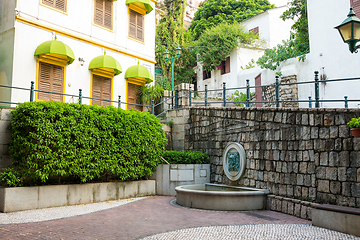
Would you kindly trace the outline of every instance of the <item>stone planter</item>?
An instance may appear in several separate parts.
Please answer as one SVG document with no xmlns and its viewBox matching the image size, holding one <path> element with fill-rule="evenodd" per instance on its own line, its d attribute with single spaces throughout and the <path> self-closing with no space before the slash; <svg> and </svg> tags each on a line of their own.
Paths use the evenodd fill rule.
<svg viewBox="0 0 360 240">
<path fill-rule="evenodd" d="M 360 128 L 354 128 L 350 129 L 351 131 L 351 132 L 355 138 L 360 138 Z"/>
<path fill-rule="evenodd" d="M 176 196 L 175 187 L 184 185 L 188 185 L 204 183 L 210 183 L 210 164 L 169 164 L 171 165 L 163 164 L 159 164 L 152 178 L 156 180 L 156 191 L 157 195 Z"/>
<path fill-rule="evenodd" d="M 71 205 L 105 201 L 134 197 L 151 195 L 155 195 L 155 180 L 145 180 L 143 181 L 121 182 L 91 183 L 83 184 L 56 185 L 27 187 L 0 187 L 0 212 L 9 212 L 33 209 Z"/>
</svg>

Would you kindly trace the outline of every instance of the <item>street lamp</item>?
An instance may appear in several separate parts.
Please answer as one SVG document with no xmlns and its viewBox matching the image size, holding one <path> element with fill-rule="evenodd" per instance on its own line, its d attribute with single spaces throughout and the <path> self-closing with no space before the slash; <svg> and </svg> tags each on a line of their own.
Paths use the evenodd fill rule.
<svg viewBox="0 0 360 240">
<path fill-rule="evenodd" d="M 174 67 L 173 65 L 175 60 L 179 58 L 182 52 L 182 49 L 178 46 L 175 50 L 176 56 L 170 58 L 170 53 L 166 50 L 163 54 L 165 58 L 166 61 L 169 61 L 170 59 L 172 66 L 172 91 L 174 91 Z"/>
<path fill-rule="evenodd" d="M 342 38 L 345 43 L 349 44 L 349 49 L 351 53 L 357 53 L 357 49 L 360 48 L 360 45 L 355 46 L 357 42 L 360 41 L 360 19 L 356 17 L 355 13 L 351 7 L 350 11 L 346 18 L 340 25 L 335 27 L 339 32 Z"/>
</svg>

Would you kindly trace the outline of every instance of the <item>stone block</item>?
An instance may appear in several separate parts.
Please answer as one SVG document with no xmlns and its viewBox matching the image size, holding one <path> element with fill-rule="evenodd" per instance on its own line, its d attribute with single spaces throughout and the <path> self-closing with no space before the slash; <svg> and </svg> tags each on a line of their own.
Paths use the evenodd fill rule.
<svg viewBox="0 0 360 240">
<path fill-rule="evenodd" d="M 310 127 L 302 127 L 301 130 L 301 139 L 304 140 L 309 140 L 310 138 Z"/>
<path fill-rule="evenodd" d="M 300 217 L 304 219 L 308 219 L 307 218 L 308 207 L 307 207 L 303 205 L 301 207 L 301 216 Z"/>
<path fill-rule="evenodd" d="M 337 180 L 338 170 L 338 168 L 334 167 L 327 167 L 326 170 L 326 179 L 331 180 Z"/>
<path fill-rule="evenodd" d="M 339 167 L 338 170 L 338 180 L 343 182 L 346 181 L 346 167 Z"/>
<path fill-rule="evenodd" d="M 329 181 L 327 180 L 318 180 L 318 191 L 326 193 L 329 193 L 330 191 L 329 186 L 330 188 L 329 184 Z"/>
<path fill-rule="evenodd" d="M 347 168 L 346 174 L 347 178 L 347 181 L 356 182 L 357 176 L 357 169 L 355 168 Z"/>
<path fill-rule="evenodd" d="M 316 188 L 311 187 L 310 189 L 309 187 L 309 199 L 311 200 L 315 200 L 316 198 Z"/>
<path fill-rule="evenodd" d="M 67 205 L 67 201 L 68 185 L 57 185 L 55 186 L 40 186 L 39 189 L 38 204 L 38 208 L 45 208 L 52 207 L 65 206 Z"/>
<path fill-rule="evenodd" d="M 38 197 L 39 187 L 17 187 L 15 188 L 0 188 L 0 211 L 3 212 L 9 212 L 25 210 L 38 208 Z"/>
<path fill-rule="evenodd" d="M 307 199 L 309 195 L 309 189 L 306 187 L 302 187 L 302 199 Z"/>
<path fill-rule="evenodd" d="M 349 167 L 350 165 L 350 160 L 349 156 L 350 156 L 348 151 L 343 151 L 339 153 L 339 166 L 344 167 Z"/>
<path fill-rule="evenodd" d="M 290 201 L 288 201 L 287 204 L 287 214 L 292 215 L 294 215 L 294 203 L 293 203 Z"/>
<path fill-rule="evenodd" d="M 339 130 L 337 126 L 330 126 L 330 138 L 338 138 L 338 137 L 339 133 L 338 135 Z"/>
<path fill-rule="evenodd" d="M 301 217 L 301 204 L 300 203 L 298 204 L 294 204 L 294 215 L 298 217 Z"/>
<path fill-rule="evenodd" d="M 348 196 L 347 197 L 351 196 L 351 186 L 350 182 L 342 182 L 342 190 L 341 194 L 344 196 Z"/>
<path fill-rule="evenodd" d="M 360 149 L 360 138 L 353 138 L 353 143 L 354 149 L 355 151 L 359 151 Z"/>
<path fill-rule="evenodd" d="M 288 208 L 287 210 L 288 206 L 287 201 L 283 200 L 282 203 L 282 207 L 281 212 L 283 213 L 287 213 L 288 212 Z"/>
<path fill-rule="evenodd" d="M 326 167 L 320 167 L 316 168 L 316 177 L 320 179 L 326 179 Z"/>
<path fill-rule="evenodd" d="M 78 204 L 89 203 L 93 202 L 93 192 L 94 184 L 85 184 L 87 185 L 79 184 L 73 184 L 68 186 L 68 204 L 73 205 Z"/>
<path fill-rule="evenodd" d="M 308 187 L 312 186 L 311 175 L 307 174 L 308 175 L 304 175 L 304 185 Z"/>
<path fill-rule="evenodd" d="M 328 152 L 322 152 L 320 155 L 320 165 L 323 166 L 328 166 Z"/>
<path fill-rule="evenodd" d="M 352 151 L 350 154 L 350 166 L 353 167 L 360 167 L 360 151 Z"/>
<path fill-rule="evenodd" d="M 329 166 L 333 167 L 337 166 L 335 167 L 339 166 L 339 154 L 336 152 L 330 152 L 329 155 Z"/>
<path fill-rule="evenodd" d="M 319 138 L 323 139 L 327 139 L 329 138 L 329 134 L 330 132 L 329 128 L 325 127 L 327 128 L 324 127 L 322 128 L 320 128 L 319 131 Z"/>
<path fill-rule="evenodd" d="M 330 113 L 329 114 L 325 114 L 324 117 L 324 125 L 326 126 L 330 126 L 334 125 L 334 120 L 335 122 L 334 115 Z"/>
<path fill-rule="evenodd" d="M 333 194 L 340 194 L 341 192 L 341 182 L 335 181 L 331 181 L 330 184 L 330 192 Z"/>
<path fill-rule="evenodd" d="M 349 130 L 348 126 L 344 125 L 340 125 L 342 126 L 339 126 L 339 137 L 342 138 L 348 138 L 350 136 L 349 131 Z"/>
<path fill-rule="evenodd" d="M 349 139 L 344 139 L 343 142 L 343 150 L 348 151 L 352 151 L 353 149 L 353 142 L 351 138 L 347 138 Z"/>
<path fill-rule="evenodd" d="M 306 174 L 307 174 L 307 164 L 308 166 L 307 162 L 300 162 L 299 167 L 299 173 Z"/>
</svg>

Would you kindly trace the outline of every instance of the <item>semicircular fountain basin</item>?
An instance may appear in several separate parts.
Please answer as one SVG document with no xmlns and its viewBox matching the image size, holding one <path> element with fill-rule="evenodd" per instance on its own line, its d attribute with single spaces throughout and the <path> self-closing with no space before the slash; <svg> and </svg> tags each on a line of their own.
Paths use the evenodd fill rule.
<svg viewBox="0 0 360 240">
<path fill-rule="evenodd" d="M 253 210 L 258 210 L 265 209 L 266 203 L 266 196 L 269 192 L 268 190 L 243 187 L 239 187 L 207 183 L 205 184 L 200 184 L 179 186 L 175 188 L 176 193 L 176 201 L 179 205 L 192 208 L 212 210 L 234 211 Z"/>
</svg>

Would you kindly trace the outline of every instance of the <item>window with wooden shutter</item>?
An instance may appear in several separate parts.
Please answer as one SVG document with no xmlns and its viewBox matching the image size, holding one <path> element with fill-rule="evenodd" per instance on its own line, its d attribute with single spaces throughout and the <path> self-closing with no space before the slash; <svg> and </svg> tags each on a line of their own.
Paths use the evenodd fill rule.
<svg viewBox="0 0 360 240">
<path fill-rule="evenodd" d="M 98 98 L 96 99 L 92 99 L 92 104 L 95 105 L 102 106 L 111 105 L 111 102 L 107 101 L 100 100 L 98 99 L 111 100 L 111 78 L 109 78 L 93 74 L 92 93 L 92 98 Z"/>
<path fill-rule="evenodd" d="M 94 23 L 102 27 L 112 30 L 113 20 L 112 11 L 113 13 L 113 0 L 95 0 L 94 13 Z"/>
<path fill-rule="evenodd" d="M 141 104 L 137 96 L 138 90 L 139 92 L 140 85 L 132 84 L 133 83 L 128 83 L 128 97 L 127 102 L 130 103 L 137 104 Z M 143 111 L 143 106 L 142 106 L 127 104 L 127 109 L 135 109 L 139 111 Z"/>
<path fill-rule="evenodd" d="M 42 4 L 46 5 L 47 6 L 51 7 L 57 10 L 59 10 L 63 12 L 66 12 L 67 9 L 66 8 L 67 0 L 42 0 Z"/>
<path fill-rule="evenodd" d="M 252 32 L 256 37 L 256 39 L 259 39 L 259 27 L 255 27 L 255 28 L 249 30 L 249 32 Z"/>
<path fill-rule="evenodd" d="M 38 100 L 56 101 L 61 102 L 63 98 L 63 95 L 60 95 L 63 93 L 64 75 L 64 67 L 59 66 L 43 62 L 39 62 L 39 74 L 38 78 L 39 82 L 38 85 L 38 90 L 43 91 L 59 93 L 62 93 L 60 94 L 55 94 L 42 92 L 38 92 Z"/>
<path fill-rule="evenodd" d="M 225 61 L 221 61 L 223 62 L 218 66 L 221 66 L 221 74 L 225 74 L 230 73 L 230 57 L 227 57 Z"/>
<path fill-rule="evenodd" d="M 210 78 L 211 78 L 211 71 L 204 70 L 203 73 L 203 80 Z"/>
<path fill-rule="evenodd" d="M 144 38 L 143 37 L 143 33 L 144 17 L 143 15 L 134 11 L 130 9 L 129 10 L 129 15 L 130 13 L 129 22 L 129 37 L 133 38 L 139 41 L 143 42 Z"/>
</svg>

